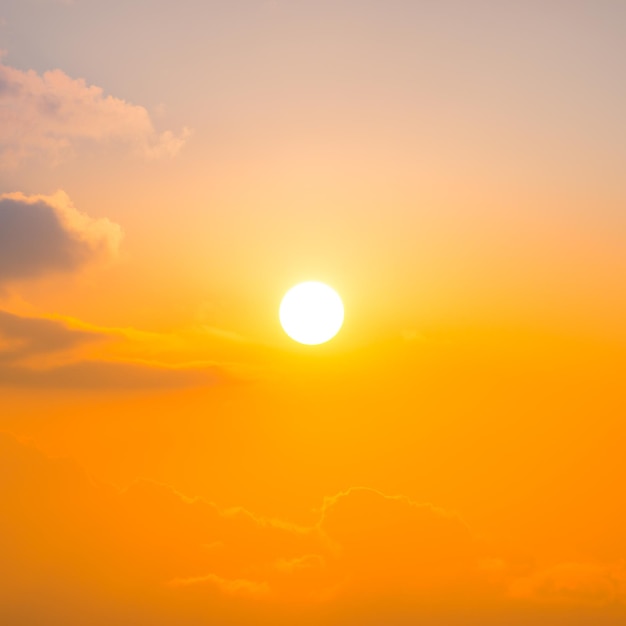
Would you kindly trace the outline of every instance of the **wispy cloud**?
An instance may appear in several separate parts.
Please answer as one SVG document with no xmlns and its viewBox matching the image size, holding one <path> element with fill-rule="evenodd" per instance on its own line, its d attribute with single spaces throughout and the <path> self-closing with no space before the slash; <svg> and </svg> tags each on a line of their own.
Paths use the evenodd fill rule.
<svg viewBox="0 0 626 626">
<path fill-rule="evenodd" d="M 34 389 L 69 390 L 116 390 L 127 391 L 147 389 L 164 389 L 186 387 L 209 386 L 223 377 L 216 367 L 172 367 L 157 363 L 89 360 L 83 360 L 66 364 L 42 369 L 15 365 L 0 367 L 0 386 L 20 387 Z"/>
<path fill-rule="evenodd" d="M 100 333 L 70 328 L 59 321 L 42 318 L 24 317 L 0 310 L 0 363 L 17 363 L 34 356 L 67 351 L 87 343 L 102 339 L 104 335 Z"/>
<path fill-rule="evenodd" d="M 62 320 L 26 317 L 0 310 L 0 387 L 17 387 L 35 389 L 102 390 L 120 390 L 157 389 L 212 385 L 227 378 L 222 369 L 214 363 L 168 364 L 152 360 L 133 358 L 103 358 L 99 356 L 84 356 L 85 347 L 98 342 L 104 342 L 116 338 L 115 333 L 105 329 L 72 327 Z"/>
</svg>

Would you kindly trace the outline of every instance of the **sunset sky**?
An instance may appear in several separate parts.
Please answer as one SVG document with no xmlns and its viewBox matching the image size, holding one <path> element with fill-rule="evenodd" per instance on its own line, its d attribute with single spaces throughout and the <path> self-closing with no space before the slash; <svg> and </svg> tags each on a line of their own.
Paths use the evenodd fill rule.
<svg viewBox="0 0 626 626">
<path fill-rule="evenodd" d="M 626 1 L 614 0 L 0 0 L 0 623 L 10 626 L 603 626 L 626 624 Z M 294 285 L 311 279 L 329 284 L 345 303 L 344 327 L 333 340 L 317 346 L 298 345 L 283 332 L 277 315 L 282 296 Z"/>
</svg>

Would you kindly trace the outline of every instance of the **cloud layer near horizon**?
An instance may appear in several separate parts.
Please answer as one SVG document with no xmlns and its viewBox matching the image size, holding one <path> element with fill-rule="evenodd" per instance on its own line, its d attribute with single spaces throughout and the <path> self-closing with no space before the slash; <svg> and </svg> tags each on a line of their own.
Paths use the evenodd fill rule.
<svg viewBox="0 0 626 626">
<path fill-rule="evenodd" d="M 33 70 L 23 71 L 4 64 L 0 61 L 0 168 L 12 168 L 33 157 L 55 163 L 72 153 L 82 142 L 116 142 L 127 146 L 134 152 L 149 158 L 177 155 L 189 135 L 189 130 L 185 128 L 178 135 L 171 131 L 157 132 L 148 112 L 145 108 L 105 94 L 102 88 L 88 84 L 82 79 L 74 79 L 58 69 L 39 74 Z"/>
<path fill-rule="evenodd" d="M 353 625 L 372 624 L 463 624 L 468 607 L 487 624 L 567 624 L 591 614 L 595 624 L 608 624 L 623 615 L 626 596 L 624 567 L 595 564 L 561 564 L 545 570 L 507 571 L 505 562 L 492 557 L 457 516 L 429 505 L 363 488 L 353 488 L 325 500 L 317 523 L 306 527 L 256 516 L 241 508 L 224 508 L 200 499 L 190 499 L 165 486 L 141 480 L 122 492 L 91 480 L 74 462 L 50 459 L 8 435 L 0 433 L 0 547 L 3 557 L 0 569 L 0 618 L 11 624 L 43 623 L 64 626 L 147 623 L 156 626 L 210 623 L 249 626 L 260 623 Z"/>
<path fill-rule="evenodd" d="M 111 390 L 163 389 L 194 386 L 207 386 L 226 379 L 226 375 L 214 364 L 200 363 L 182 366 L 122 358 L 107 359 L 91 356 L 85 357 L 81 350 L 90 345 L 112 340 L 115 336 L 112 330 L 94 328 L 71 328 L 65 321 L 42 318 L 26 317 L 0 310 L 0 387 L 12 387 L 38 389 Z"/>
</svg>

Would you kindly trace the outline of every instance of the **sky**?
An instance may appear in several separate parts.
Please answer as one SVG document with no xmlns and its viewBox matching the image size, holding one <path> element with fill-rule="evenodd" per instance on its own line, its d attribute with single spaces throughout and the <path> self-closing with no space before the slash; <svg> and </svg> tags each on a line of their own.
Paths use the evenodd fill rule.
<svg viewBox="0 0 626 626">
<path fill-rule="evenodd" d="M 106 0 L 0 0 L 0 621 L 13 626 L 198 626 L 202 625 L 405 626 L 607 626 L 626 621 L 625 457 L 626 285 L 626 4 L 619 0 Z M 296 344 L 279 327 L 278 305 L 289 288 L 308 279 L 328 283 L 342 296 L 345 322 L 337 337 L 316 347 Z"/>
</svg>

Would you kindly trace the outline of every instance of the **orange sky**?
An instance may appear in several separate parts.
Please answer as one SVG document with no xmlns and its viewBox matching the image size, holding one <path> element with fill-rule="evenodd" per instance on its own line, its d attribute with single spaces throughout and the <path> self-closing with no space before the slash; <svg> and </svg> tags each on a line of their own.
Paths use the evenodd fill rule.
<svg viewBox="0 0 626 626">
<path fill-rule="evenodd" d="M 595 625 L 626 624 L 626 510 L 620 490 L 624 477 L 626 318 L 626 90 L 626 6 L 618 0 L 481 1 L 329 1 L 5 0 L 0 9 L 0 292 L 0 622 L 13 626 L 355 625 Z M 343 330 L 328 344 L 301 347 L 283 334 L 278 319 L 279 300 L 292 285 L 305 280 L 324 280 L 340 293 L 346 308 Z"/>
</svg>

